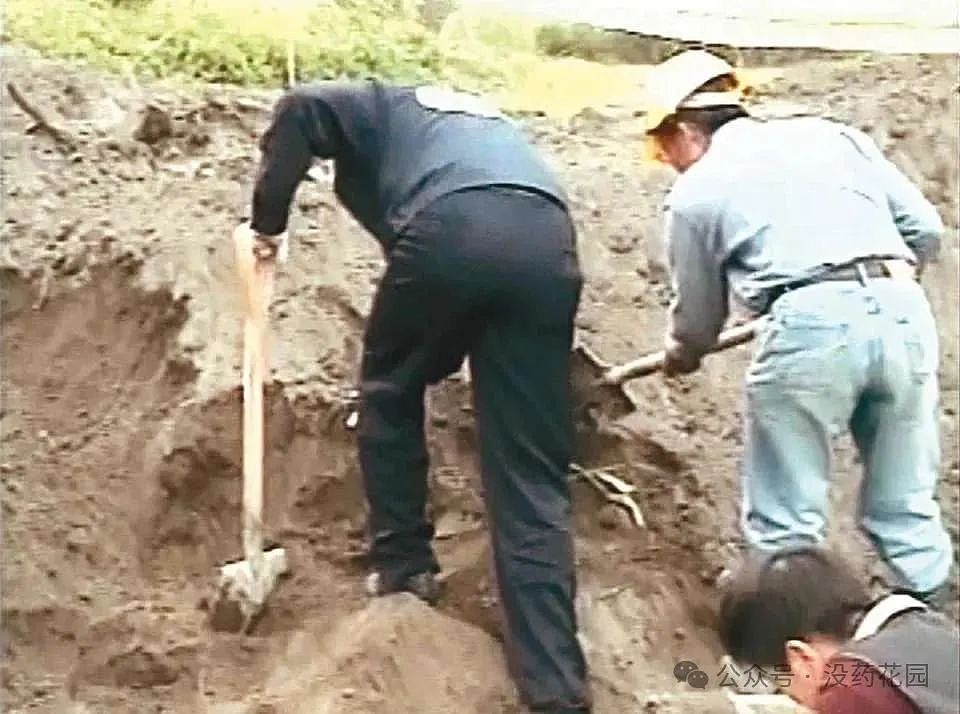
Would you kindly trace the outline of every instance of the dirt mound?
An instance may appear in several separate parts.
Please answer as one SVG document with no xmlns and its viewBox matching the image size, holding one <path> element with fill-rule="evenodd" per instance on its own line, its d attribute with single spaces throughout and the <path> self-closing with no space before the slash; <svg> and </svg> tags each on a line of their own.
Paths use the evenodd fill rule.
<svg viewBox="0 0 960 714">
<path fill-rule="evenodd" d="M 327 712 L 378 714 L 397 712 L 445 714 L 454 711 L 487 712 L 494 714 L 518 711 L 511 705 L 516 699 L 503 663 L 498 642 L 477 629 L 429 608 L 411 595 L 398 595 L 378 600 L 327 628 L 300 633 L 292 639 L 286 651 L 267 680 L 262 702 L 272 704 L 278 712 L 300 713 Z"/>
<path fill-rule="evenodd" d="M 71 698 L 78 698 L 87 688 L 144 689 L 178 687 L 186 693 L 196 689 L 199 672 L 197 633 L 186 631 L 169 610 L 140 602 L 134 602 L 88 625 L 78 643 L 78 653 L 69 678 L 67 688 Z"/>
<path fill-rule="evenodd" d="M 81 69 L 12 53 L 6 58 L 11 79 L 79 139 L 76 148 L 60 146 L 14 110 L 4 118 L 5 210 L 0 275 L 4 327 L 0 473 L 3 489 L 3 704 L 12 711 L 88 712 L 201 711 L 235 714 L 279 712 L 510 712 L 517 706 L 498 648 L 501 632 L 476 462 L 476 440 L 468 384 L 451 378 L 428 397 L 431 503 L 449 593 L 436 611 L 403 597 L 368 603 L 362 591 L 365 506 L 344 394 L 354 383 L 364 320 L 382 264 L 376 246 L 317 183 L 300 187 L 293 219 L 295 250 L 279 278 L 271 312 L 273 339 L 267 423 L 267 537 L 287 548 L 292 566 L 251 637 L 211 632 L 203 610 L 219 565 L 240 555 L 240 315 L 228 232 L 246 210 L 255 157 L 254 136 L 266 120 L 264 97 L 215 90 L 202 97 L 165 88 L 129 88 Z M 731 707 L 716 685 L 719 649 L 711 631 L 716 577 L 737 541 L 740 380 L 748 349 L 708 359 L 702 374 L 670 386 L 654 376 L 628 386 L 638 409 L 578 413 L 578 466 L 609 471 L 634 485 L 648 526 L 640 530 L 581 479 L 574 484 L 580 620 L 594 678 L 599 711 L 722 712 Z M 622 148 L 633 140 L 630 120 L 600 116 L 563 128 L 538 118 L 527 126 L 571 188 L 587 282 L 577 323 L 582 340 L 609 361 L 621 361 L 658 348 L 669 288 L 660 239 L 660 198 L 670 178 Z M 944 59 L 872 58 L 787 66 L 773 95 L 802 98 L 829 114 L 867 127 L 936 201 L 952 229 L 943 257 L 926 279 L 942 327 L 945 467 L 942 503 L 957 534 L 957 265 L 956 68 Z M 850 522 L 857 470 L 847 443 L 840 443 L 838 504 L 844 511 L 831 536 L 870 570 L 878 566 Z M 671 671 L 679 660 L 695 660 L 712 682 L 704 692 L 676 682 Z"/>
</svg>

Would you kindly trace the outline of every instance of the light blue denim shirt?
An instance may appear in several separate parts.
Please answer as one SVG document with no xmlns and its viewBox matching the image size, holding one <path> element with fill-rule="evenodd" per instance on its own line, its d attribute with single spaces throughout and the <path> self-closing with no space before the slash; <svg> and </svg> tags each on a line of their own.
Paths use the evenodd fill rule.
<svg viewBox="0 0 960 714">
<path fill-rule="evenodd" d="M 868 135 L 851 127 L 813 116 L 765 121 L 749 118 L 736 119 L 717 130 L 705 155 L 677 179 L 668 196 L 665 208 L 665 232 L 675 297 L 670 310 L 668 332 L 690 355 L 701 355 L 710 350 L 728 315 L 730 291 L 747 307 L 760 315 L 767 310 L 772 288 L 815 276 L 829 267 L 868 257 L 900 257 L 920 266 L 936 254 L 944 228 L 936 209 L 895 165 L 886 159 Z"/>
</svg>

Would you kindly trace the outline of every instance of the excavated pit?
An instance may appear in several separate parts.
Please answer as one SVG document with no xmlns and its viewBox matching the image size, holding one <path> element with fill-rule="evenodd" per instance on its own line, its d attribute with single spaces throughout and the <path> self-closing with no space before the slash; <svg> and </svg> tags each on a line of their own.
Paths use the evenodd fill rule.
<svg viewBox="0 0 960 714">
<path fill-rule="evenodd" d="M 194 391 L 196 371 L 178 343 L 178 335 L 189 314 L 189 300 L 142 288 L 138 263 L 123 259 L 90 266 L 89 283 L 49 295 L 36 309 L 39 285 L 10 270 L 3 278 L 6 384 L 3 439 L 11 451 L 26 453 L 28 441 L 36 447 L 25 463 L 5 469 L 6 536 L 11 544 L 30 540 L 6 574 L 15 591 L 54 592 L 57 584 L 80 589 L 80 604 L 93 602 L 101 568 L 114 570 L 114 591 L 95 615 L 59 606 L 4 605 L 4 636 L 11 670 L 45 667 L 70 699 L 89 697 L 112 707 L 124 698 L 114 691 L 149 691 L 188 700 L 199 685 L 203 622 L 150 603 L 143 592 L 181 587 L 205 609 L 204 589 L 222 562 L 238 557 L 240 535 L 240 388 L 198 401 Z M 266 536 L 289 550 L 294 573 L 276 591 L 253 636 L 263 639 L 301 631 L 334 606 L 361 614 L 365 511 L 353 440 L 342 405 L 305 390 L 290 398 L 281 383 L 272 383 L 266 396 Z M 430 394 L 431 513 L 438 526 L 437 549 L 448 576 L 448 593 L 437 614 L 399 605 L 406 618 L 436 620 L 436 641 L 452 628 L 458 642 L 472 640 L 500 668 L 497 640 L 502 638 L 475 462 L 475 438 L 468 386 L 453 379 Z M 621 423 L 599 434 L 594 428 L 581 432 L 582 467 L 614 467 L 642 488 L 639 500 L 650 515 L 651 532 L 641 533 L 583 484 L 575 485 L 578 536 L 624 541 L 602 553 L 638 563 L 662 558 L 663 544 L 696 557 L 697 547 L 662 532 L 677 479 L 694 487 L 679 456 Z M 581 602 L 588 641 L 602 659 L 617 623 L 645 620 L 635 595 L 625 611 L 605 609 L 597 621 L 589 595 Z M 685 567 L 643 590 L 652 599 L 687 603 L 669 615 L 684 618 L 696 609 L 683 594 L 700 576 L 698 559 L 688 557 Z M 503 704 L 483 711 L 509 711 L 510 685 L 502 676 L 490 697 Z M 398 686 L 407 665 L 403 653 L 392 649 L 382 656 L 404 665 L 389 686 Z M 393 619 L 379 614 L 375 628 L 394 628 Z M 162 632 L 166 621 L 176 622 L 172 637 Z M 39 509 L 56 520 L 33 519 Z M 27 494 L 31 500 L 22 511 L 17 502 Z M 586 560 L 596 556 L 590 544 L 584 550 Z M 446 661 L 439 649 L 432 667 Z M 339 624 L 341 640 L 352 628 Z M 14 677 L 7 694 L 20 690 Z"/>
</svg>

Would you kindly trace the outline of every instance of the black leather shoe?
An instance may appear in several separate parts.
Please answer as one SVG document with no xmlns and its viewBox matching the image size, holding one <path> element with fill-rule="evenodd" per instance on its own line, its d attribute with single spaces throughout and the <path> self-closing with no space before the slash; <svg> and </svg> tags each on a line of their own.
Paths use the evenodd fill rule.
<svg viewBox="0 0 960 714">
<path fill-rule="evenodd" d="M 432 606 L 438 602 L 443 592 L 443 583 L 439 581 L 434 573 L 430 572 L 418 573 L 400 581 L 390 582 L 377 571 L 369 575 L 366 582 L 367 591 L 369 595 L 377 597 L 399 592 L 410 592 L 426 603 Z"/>
</svg>

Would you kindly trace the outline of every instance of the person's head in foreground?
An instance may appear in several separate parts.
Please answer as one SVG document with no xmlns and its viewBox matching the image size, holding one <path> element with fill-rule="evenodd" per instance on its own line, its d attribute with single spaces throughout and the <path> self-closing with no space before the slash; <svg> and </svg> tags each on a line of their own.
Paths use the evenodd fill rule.
<svg viewBox="0 0 960 714">
<path fill-rule="evenodd" d="M 791 673 L 788 694 L 807 706 L 815 703 L 817 691 L 825 679 L 827 663 L 854 634 L 857 619 L 868 605 L 870 599 L 864 587 L 852 573 L 822 550 L 809 549 L 782 553 L 747 565 L 728 586 L 721 605 L 721 637 L 728 652 L 734 660 L 771 670 L 788 665 Z"/>
<path fill-rule="evenodd" d="M 846 564 L 818 547 L 793 549 L 750 562 L 732 577 L 725 589 L 719 613 L 719 634 L 728 654 L 740 665 L 758 667 L 770 673 L 786 674 L 786 694 L 815 712 L 958 712 L 958 685 L 960 667 L 957 629 L 949 621 L 928 609 L 923 603 L 907 595 L 890 595 L 872 603 L 866 587 Z"/>
</svg>

